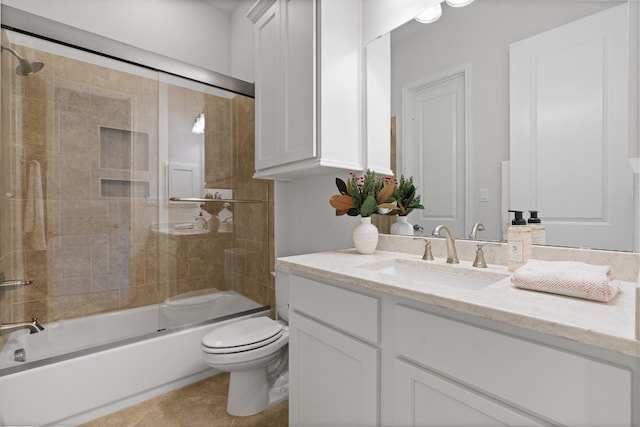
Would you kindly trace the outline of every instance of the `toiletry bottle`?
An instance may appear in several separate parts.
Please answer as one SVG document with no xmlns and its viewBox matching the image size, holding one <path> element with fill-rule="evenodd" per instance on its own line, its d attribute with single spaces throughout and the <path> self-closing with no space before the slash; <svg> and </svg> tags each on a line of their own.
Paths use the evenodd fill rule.
<svg viewBox="0 0 640 427">
<path fill-rule="evenodd" d="M 519 267 L 525 264 L 531 255 L 531 229 L 527 224 L 526 220 L 522 216 L 524 212 L 521 211 L 508 210 L 515 214 L 515 219 L 512 220 L 512 225 L 508 227 L 507 234 L 508 262 L 508 271 L 514 271 Z"/>
<path fill-rule="evenodd" d="M 545 245 L 546 237 L 546 230 L 544 224 L 543 226 L 541 220 L 538 216 L 538 211 L 530 210 L 530 217 L 528 220 L 528 224 L 531 229 L 531 236 L 532 244 L 537 245 Z"/>
<path fill-rule="evenodd" d="M 195 229 L 201 231 L 208 231 L 208 222 L 203 215 L 203 211 L 200 211 L 198 216 L 195 219 Z"/>
</svg>

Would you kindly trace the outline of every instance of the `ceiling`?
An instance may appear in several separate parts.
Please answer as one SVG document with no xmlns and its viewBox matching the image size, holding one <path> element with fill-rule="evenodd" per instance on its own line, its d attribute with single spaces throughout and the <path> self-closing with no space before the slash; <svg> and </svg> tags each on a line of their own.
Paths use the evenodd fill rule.
<svg viewBox="0 0 640 427">
<path fill-rule="evenodd" d="M 202 0 L 221 10 L 230 14 L 234 12 L 241 3 L 241 1 L 237 0 Z"/>
</svg>

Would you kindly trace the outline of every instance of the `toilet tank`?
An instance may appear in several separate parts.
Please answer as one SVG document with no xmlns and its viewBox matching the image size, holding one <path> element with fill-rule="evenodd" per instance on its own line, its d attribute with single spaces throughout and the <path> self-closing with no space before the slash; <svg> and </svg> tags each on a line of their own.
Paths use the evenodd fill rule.
<svg viewBox="0 0 640 427">
<path fill-rule="evenodd" d="M 275 292 L 276 310 L 277 318 L 284 320 L 288 322 L 289 286 L 289 274 L 280 271 L 276 273 L 275 282 Z"/>
</svg>

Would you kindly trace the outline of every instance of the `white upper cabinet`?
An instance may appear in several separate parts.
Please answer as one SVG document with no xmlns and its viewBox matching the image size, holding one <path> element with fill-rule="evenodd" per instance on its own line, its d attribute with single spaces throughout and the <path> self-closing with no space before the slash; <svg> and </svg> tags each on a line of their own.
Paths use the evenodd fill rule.
<svg viewBox="0 0 640 427">
<path fill-rule="evenodd" d="M 255 156 L 256 178 L 281 179 L 343 171 L 371 169 L 381 174 L 391 174 L 390 155 L 391 123 L 390 113 L 389 36 L 378 37 L 433 4 L 437 0 L 409 0 L 400 5 L 394 0 L 258 0 L 246 16 L 255 24 L 256 144 Z"/>
<path fill-rule="evenodd" d="M 259 99 L 262 106 L 268 106 L 272 108 L 259 108 L 256 114 L 256 140 L 263 144 L 257 144 L 255 153 L 256 165 L 263 167 L 273 166 L 279 163 L 280 159 L 279 148 L 276 143 L 266 144 L 265 141 L 278 141 L 280 136 L 280 97 L 281 85 L 279 60 L 280 56 L 280 9 L 277 2 L 263 14 L 255 24 L 255 62 L 260 65 L 256 67 L 256 99 Z"/>
<path fill-rule="evenodd" d="M 255 24 L 256 110 L 256 178 L 283 179 L 326 172 L 331 169 L 348 170 L 361 170 L 365 168 L 366 147 L 363 146 L 362 126 L 363 66 L 363 52 L 360 34 L 360 0 L 259 0 L 247 15 Z"/>
</svg>

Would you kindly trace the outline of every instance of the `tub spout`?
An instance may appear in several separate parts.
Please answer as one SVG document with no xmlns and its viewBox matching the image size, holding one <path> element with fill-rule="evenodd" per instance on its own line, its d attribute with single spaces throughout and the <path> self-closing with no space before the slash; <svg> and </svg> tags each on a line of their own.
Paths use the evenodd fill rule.
<svg viewBox="0 0 640 427">
<path fill-rule="evenodd" d="M 31 334 L 37 333 L 44 330 L 43 326 L 39 324 L 38 319 L 35 315 L 30 322 L 26 322 L 8 323 L 0 324 L 0 335 L 6 334 L 22 329 L 28 329 Z"/>
</svg>

